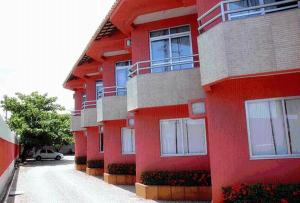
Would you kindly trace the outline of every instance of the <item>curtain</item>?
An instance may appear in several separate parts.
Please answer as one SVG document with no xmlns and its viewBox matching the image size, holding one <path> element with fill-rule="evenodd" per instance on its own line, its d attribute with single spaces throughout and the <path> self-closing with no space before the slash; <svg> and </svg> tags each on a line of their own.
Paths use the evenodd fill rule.
<svg viewBox="0 0 300 203">
<path fill-rule="evenodd" d="M 132 130 L 128 128 L 122 128 L 122 149 L 123 153 L 131 153 L 135 151 L 133 151 L 132 134 Z"/>
<path fill-rule="evenodd" d="M 207 152 L 206 141 L 206 132 L 205 119 L 199 119 L 195 120 L 191 119 L 189 119 L 186 121 L 187 125 L 188 143 L 189 153 L 193 154 L 197 153 L 201 153 L 203 154 Z"/>
<path fill-rule="evenodd" d="M 167 121 L 169 120 L 164 120 L 166 121 L 161 121 L 161 140 L 162 154 L 176 154 L 177 145 L 176 141 L 177 131 L 177 127 L 176 125 L 177 121 L 173 120 Z"/>
</svg>

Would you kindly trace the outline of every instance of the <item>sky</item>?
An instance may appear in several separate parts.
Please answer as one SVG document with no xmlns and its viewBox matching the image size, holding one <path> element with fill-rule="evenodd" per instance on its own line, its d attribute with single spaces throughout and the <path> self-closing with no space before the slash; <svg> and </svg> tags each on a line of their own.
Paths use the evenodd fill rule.
<svg viewBox="0 0 300 203">
<path fill-rule="evenodd" d="M 74 105 L 73 98 L 73 92 L 62 87 L 64 81 L 73 66 L 82 53 L 94 33 L 113 4 L 115 0 L 7 0 L 0 0 L 0 100 L 5 95 L 13 96 L 17 92 L 28 94 L 35 91 L 58 97 L 58 103 L 66 107 L 67 110 L 72 110 Z M 0 114 L 3 115 L 1 110 Z"/>
</svg>

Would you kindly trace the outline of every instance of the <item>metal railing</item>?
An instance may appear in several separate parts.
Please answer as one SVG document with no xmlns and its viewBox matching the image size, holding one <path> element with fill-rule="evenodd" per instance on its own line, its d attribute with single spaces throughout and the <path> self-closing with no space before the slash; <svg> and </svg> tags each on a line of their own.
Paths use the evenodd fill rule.
<svg viewBox="0 0 300 203">
<path fill-rule="evenodd" d="M 81 116 L 81 110 L 73 110 L 75 111 L 71 111 L 71 115 L 74 116 Z"/>
<path fill-rule="evenodd" d="M 235 9 L 229 9 L 231 3 L 244 2 L 244 0 L 228 0 L 224 1 L 221 1 L 206 12 L 197 19 L 199 25 L 198 30 L 201 34 L 204 28 L 218 20 L 220 20 L 223 22 L 244 17 L 256 15 L 264 15 L 268 13 L 280 11 L 295 8 L 300 8 L 300 0 L 285 0 L 277 2 L 271 3 L 264 3 L 256 6 L 252 6 Z"/>
<path fill-rule="evenodd" d="M 129 75 L 127 75 L 131 78 L 135 76 L 140 74 L 155 73 L 165 72 L 172 71 L 187 69 L 189 69 L 195 67 L 199 67 L 199 56 L 200 55 L 197 54 L 193 55 L 168 58 L 167 58 L 159 60 L 154 60 L 140 61 L 132 65 L 129 70 Z"/>
<path fill-rule="evenodd" d="M 82 109 L 96 108 L 96 100 L 91 100 L 93 101 L 86 101 L 82 103 Z"/>
<path fill-rule="evenodd" d="M 102 92 L 101 97 L 114 96 L 123 96 L 127 95 L 127 89 L 126 87 L 116 86 L 112 86 L 108 87 L 104 87 Z"/>
</svg>

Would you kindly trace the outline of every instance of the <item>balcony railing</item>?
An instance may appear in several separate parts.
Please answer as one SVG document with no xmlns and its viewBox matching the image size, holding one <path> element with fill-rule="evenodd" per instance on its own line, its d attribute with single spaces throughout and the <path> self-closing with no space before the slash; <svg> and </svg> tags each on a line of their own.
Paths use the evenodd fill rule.
<svg viewBox="0 0 300 203">
<path fill-rule="evenodd" d="M 140 61 L 132 65 L 129 70 L 129 77 L 131 78 L 137 75 L 151 73 L 159 73 L 164 72 L 181 70 L 185 69 L 189 69 L 195 67 L 199 67 L 199 56 L 200 55 L 197 54 L 193 55 L 168 58 L 167 58 L 159 60 L 154 60 Z"/>
<path fill-rule="evenodd" d="M 300 0 L 284 0 L 272 3 L 264 3 L 259 5 L 253 6 L 240 6 L 240 8 L 230 8 L 230 4 L 239 3 L 245 3 L 245 0 L 225 0 L 227 1 L 222 1 L 217 4 L 210 9 L 208 11 L 198 18 L 199 27 L 198 28 L 199 34 L 208 26 L 218 20 L 221 20 L 222 22 L 229 21 L 234 19 L 238 19 L 250 16 L 265 15 L 265 14 L 284 10 L 296 8 L 300 8 Z"/>
<path fill-rule="evenodd" d="M 96 100 L 91 100 L 93 101 L 87 101 L 83 102 L 82 107 L 82 109 L 96 108 Z"/>
<path fill-rule="evenodd" d="M 102 92 L 101 97 L 114 96 L 123 96 L 127 95 L 127 89 L 126 87 L 116 86 L 112 86 L 108 87 L 104 87 Z"/>
<path fill-rule="evenodd" d="M 81 116 L 81 110 L 73 110 L 75 111 L 71 111 L 71 115 L 74 116 Z"/>
</svg>

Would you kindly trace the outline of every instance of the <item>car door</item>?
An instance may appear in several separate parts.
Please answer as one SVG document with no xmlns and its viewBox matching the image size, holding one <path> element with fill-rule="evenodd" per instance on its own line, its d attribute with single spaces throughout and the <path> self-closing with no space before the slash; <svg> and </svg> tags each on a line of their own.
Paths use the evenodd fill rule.
<svg viewBox="0 0 300 203">
<path fill-rule="evenodd" d="M 48 159 L 52 159 L 55 158 L 55 153 L 51 150 L 47 150 L 47 157 Z"/>
<path fill-rule="evenodd" d="M 45 149 L 42 149 L 40 152 L 40 156 L 45 159 L 46 157 L 47 159 L 47 153 Z"/>
</svg>

